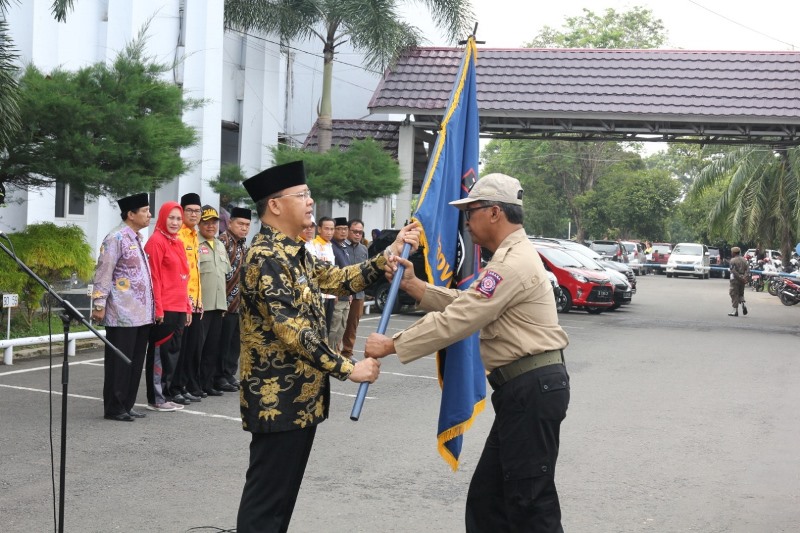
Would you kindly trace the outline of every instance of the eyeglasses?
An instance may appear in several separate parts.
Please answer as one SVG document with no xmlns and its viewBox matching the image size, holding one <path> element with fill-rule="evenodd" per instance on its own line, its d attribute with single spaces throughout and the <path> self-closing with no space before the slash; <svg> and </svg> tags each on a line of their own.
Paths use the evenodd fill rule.
<svg viewBox="0 0 800 533">
<path fill-rule="evenodd" d="M 184 213 L 191 214 L 201 214 L 203 210 L 199 209 L 194 209 L 184 208 Z"/>
<path fill-rule="evenodd" d="M 272 197 L 273 199 L 277 199 L 285 197 L 297 197 L 306 200 L 311 198 L 311 193 L 310 189 L 308 189 L 303 191 L 295 193 L 285 194 Z"/>
<path fill-rule="evenodd" d="M 362 235 L 364 233 L 363 230 L 350 230 L 353 234 L 360 235 Z"/>
<path fill-rule="evenodd" d="M 474 211 L 488 208 L 495 207 L 492 205 L 484 205 L 480 206 L 462 210 L 466 221 L 469 221 L 471 217 L 471 213 Z"/>
</svg>

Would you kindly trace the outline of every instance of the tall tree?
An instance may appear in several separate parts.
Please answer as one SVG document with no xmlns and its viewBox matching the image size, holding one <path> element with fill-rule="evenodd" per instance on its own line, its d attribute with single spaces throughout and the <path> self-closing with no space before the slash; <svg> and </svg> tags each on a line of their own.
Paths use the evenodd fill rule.
<svg viewBox="0 0 800 533">
<path fill-rule="evenodd" d="M 529 235 L 566 237 L 570 224 L 571 216 L 568 204 L 558 192 L 561 189 L 544 178 L 549 175 L 545 169 L 546 163 L 532 154 L 532 148 L 537 146 L 529 141 L 521 140 L 491 140 L 484 149 L 481 156 L 482 162 L 481 173 L 486 174 L 498 172 L 509 174 L 519 179 L 525 193 L 523 205 L 524 217 L 524 227 Z"/>
<path fill-rule="evenodd" d="M 0 154 L 6 149 L 13 135 L 19 127 L 19 111 L 18 106 L 19 90 L 16 78 L 17 68 L 15 64 L 17 58 L 13 43 L 8 32 L 8 25 L 4 17 L 10 0 L 0 0 L 0 117 L 4 117 L 0 122 Z"/>
<path fill-rule="evenodd" d="M 0 0 L 0 117 L 4 117 L 0 122 L 0 154 L 7 148 L 13 134 L 19 129 L 20 122 L 18 104 L 19 90 L 16 78 L 18 69 L 15 63 L 17 59 L 16 51 L 8 32 L 8 24 L 4 17 L 10 4 L 10 0 Z M 52 12 L 57 21 L 65 21 L 67 12 L 72 8 L 72 0 L 54 0 L 52 7 Z"/>
<path fill-rule="evenodd" d="M 601 177 L 613 171 L 617 165 L 633 164 L 643 169 L 638 154 L 628 151 L 620 143 L 600 142 L 548 141 L 526 141 L 527 149 L 517 154 L 517 159 L 529 159 L 536 170 L 534 174 L 540 176 L 555 189 L 567 207 L 569 220 L 575 222 L 577 239 L 583 241 L 587 232 L 582 197 L 591 191 Z M 648 48 L 658 46 L 666 40 L 662 22 L 654 17 L 652 11 L 636 7 L 630 11 L 619 13 L 609 8 L 602 17 L 585 8 L 583 16 L 567 18 L 565 27 L 559 31 L 546 25 L 527 47 L 635 48 Z M 526 189 L 526 198 L 535 198 L 539 191 Z M 488 167 L 492 157 L 491 152 L 484 152 Z"/>
<path fill-rule="evenodd" d="M 584 7 L 582 16 L 568 17 L 562 29 L 555 29 L 549 26 L 544 26 L 536 37 L 525 46 L 536 48 L 590 48 L 613 49 L 639 49 L 658 48 L 667 41 L 667 33 L 661 20 L 654 17 L 653 12 L 649 9 L 635 6 L 630 11 L 620 12 L 609 7 L 601 16 Z"/>
<path fill-rule="evenodd" d="M 712 161 L 702 172 L 690 191 L 691 195 L 700 195 L 716 186 L 723 186 L 725 190 L 709 214 L 709 221 L 713 229 L 719 229 L 727 227 L 734 239 L 769 244 L 778 243 L 785 261 L 790 257 L 800 230 L 800 148 L 773 148 L 749 145 L 737 148 Z"/>
<path fill-rule="evenodd" d="M 300 159 L 304 161 L 308 175 L 308 183 L 315 200 L 340 201 L 352 204 L 373 201 L 399 192 L 402 186 L 398 164 L 374 139 L 354 140 L 346 151 L 335 149 L 325 153 L 312 152 L 284 146 L 273 149 L 273 156 L 276 164 L 281 164 Z"/>
<path fill-rule="evenodd" d="M 324 59 L 323 84 L 318 120 L 319 134 L 319 152 L 330 150 L 332 139 L 332 96 L 331 91 L 333 63 L 337 47 L 348 41 L 358 51 L 364 53 L 366 68 L 382 70 L 404 51 L 417 45 L 421 40 L 421 33 L 419 29 L 401 18 L 398 12 L 400 0 L 279 0 L 273 1 L 225 0 L 225 22 L 227 27 L 242 31 L 258 30 L 277 35 L 283 43 L 295 39 L 317 38 L 322 42 Z M 465 38 L 470 32 L 474 20 L 470 0 L 418 0 L 413 3 L 425 5 L 438 28 L 445 30 L 452 41 Z"/>
<path fill-rule="evenodd" d="M 190 165 L 180 157 L 180 149 L 195 144 L 196 132 L 182 122 L 183 111 L 201 103 L 184 98 L 181 88 L 161 80 L 161 73 L 167 68 L 144 55 L 145 30 L 117 56 L 112 66 L 100 63 L 71 72 L 58 69 L 46 74 L 30 65 L 20 80 L 20 108 L 21 126 L 14 135 L 4 154 L 0 154 L 0 182 L 26 188 L 50 186 L 58 180 L 91 197 L 102 195 L 119 196 L 135 191 L 152 190 L 186 172 Z"/>
<path fill-rule="evenodd" d="M 667 223 L 674 209 L 681 192 L 681 184 L 664 170 L 652 170 L 636 172 L 621 170 L 603 176 L 592 190 L 579 199 L 588 220 L 587 229 L 594 238 L 649 239 L 653 241 L 663 241 L 667 231 Z"/>
</svg>

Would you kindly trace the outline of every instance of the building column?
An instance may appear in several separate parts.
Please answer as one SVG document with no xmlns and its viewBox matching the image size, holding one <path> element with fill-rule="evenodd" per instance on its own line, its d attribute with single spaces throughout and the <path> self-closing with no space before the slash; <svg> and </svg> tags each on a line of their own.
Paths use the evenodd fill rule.
<svg viewBox="0 0 800 533">
<path fill-rule="evenodd" d="M 395 227 L 402 227 L 403 223 L 411 218 L 411 211 L 413 187 L 414 154 L 415 140 L 415 133 L 413 125 L 404 123 L 399 127 L 398 152 L 398 161 L 400 169 L 400 176 L 403 181 L 403 185 L 397 196 L 395 215 Z"/>
</svg>

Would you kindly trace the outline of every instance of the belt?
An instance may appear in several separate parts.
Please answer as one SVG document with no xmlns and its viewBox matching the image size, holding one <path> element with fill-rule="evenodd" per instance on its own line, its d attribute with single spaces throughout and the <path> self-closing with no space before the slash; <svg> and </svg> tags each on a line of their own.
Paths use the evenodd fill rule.
<svg viewBox="0 0 800 533">
<path fill-rule="evenodd" d="M 537 354 L 525 356 L 503 366 L 497 368 L 490 372 L 487 378 L 493 389 L 496 390 L 509 381 L 527 372 L 546 366 L 564 363 L 563 354 L 563 350 L 558 349 L 544 352 Z"/>
</svg>

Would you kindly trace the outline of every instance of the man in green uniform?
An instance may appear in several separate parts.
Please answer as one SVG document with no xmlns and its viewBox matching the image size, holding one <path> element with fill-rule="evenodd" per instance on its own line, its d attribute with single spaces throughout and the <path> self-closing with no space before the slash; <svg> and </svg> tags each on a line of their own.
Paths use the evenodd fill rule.
<svg viewBox="0 0 800 533">
<path fill-rule="evenodd" d="M 219 215 L 217 210 L 209 205 L 204 205 L 198 226 L 200 235 L 198 247 L 198 267 L 202 292 L 202 301 L 203 313 L 200 320 L 202 331 L 202 346 L 199 370 L 199 382 L 200 390 L 210 396 L 221 396 L 224 392 L 214 387 L 214 379 L 220 366 L 222 353 L 220 342 L 223 325 L 223 317 L 228 308 L 226 277 L 231 270 L 231 266 L 225 246 L 216 236 L 219 229 Z"/>
<path fill-rule="evenodd" d="M 569 379 L 564 363 L 563 350 L 568 344 L 567 334 L 559 327 L 553 292 L 540 257 L 528 239 L 523 227 L 522 189 L 518 180 L 502 174 L 490 174 L 476 181 L 467 198 L 450 203 L 463 211 L 473 242 L 492 252 L 493 256 L 474 283 L 465 291 L 434 286 L 416 278 L 411 262 L 397 258 L 393 260 L 406 266 L 401 287 L 429 312 L 414 324 L 391 338 L 374 333 L 366 341 L 365 356 L 382 357 L 395 352 L 404 364 L 446 347 L 480 330 L 480 352 L 493 392 L 492 399 L 496 417 L 471 482 L 467 498 L 466 527 L 467 532 L 561 532 L 561 512 L 554 480 L 561 421 L 565 418 L 570 396 Z"/>
<path fill-rule="evenodd" d="M 339 296 L 359 292 L 383 274 L 387 259 L 383 254 L 344 269 L 319 261 L 310 254 L 298 237 L 312 221 L 313 204 L 302 160 L 268 169 L 242 183 L 255 203 L 262 224 L 247 253 L 241 275 L 242 300 L 240 310 L 241 349 L 240 364 L 240 404 L 244 430 L 252 433 L 250 461 L 237 519 L 238 533 L 287 531 L 313 442 L 317 425 L 327 418 L 330 399 L 329 377 L 357 382 L 372 382 L 378 377 L 379 363 L 374 359 L 362 360 L 354 364 L 334 351 L 328 344 L 321 291 Z M 399 254 L 405 241 L 418 248 L 419 231 L 414 224 L 402 229 L 391 249 Z"/>
<path fill-rule="evenodd" d="M 750 271 L 748 262 L 740 256 L 741 251 L 739 247 L 734 247 L 730 249 L 732 257 L 729 264 L 730 272 L 729 295 L 732 303 L 733 311 L 728 314 L 730 316 L 738 317 L 738 305 L 742 304 L 742 310 L 744 315 L 748 314 L 744 296 L 744 289 L 749 279 Z"/>
</svg>

